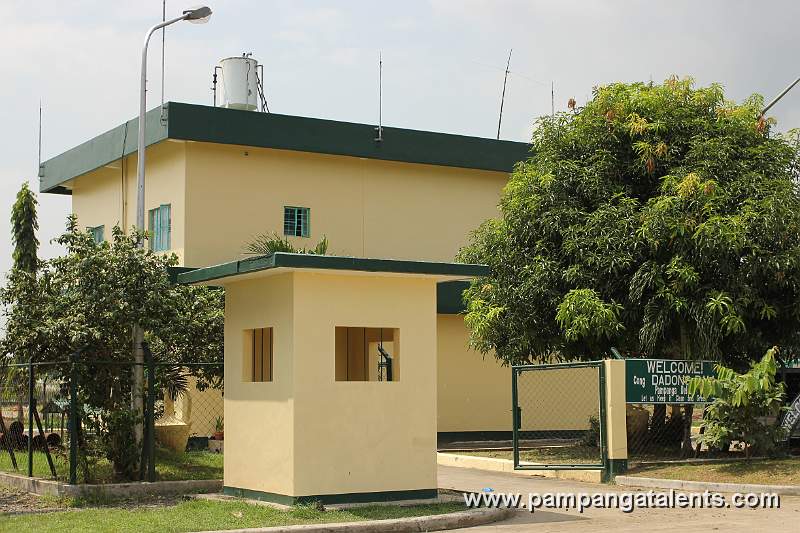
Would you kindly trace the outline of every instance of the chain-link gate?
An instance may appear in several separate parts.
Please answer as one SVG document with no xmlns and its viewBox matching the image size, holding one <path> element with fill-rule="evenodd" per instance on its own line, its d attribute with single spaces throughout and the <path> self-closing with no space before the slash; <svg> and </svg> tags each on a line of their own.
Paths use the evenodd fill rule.
<svg viewBox="0 0 800 533">
<path fill-rule="evenodd" d="M 515 470 L 604 470 L 606 461 L 605 392 L 605 373 L 602 361 L 516 366 L 512 367 L 513 435 L 513 458 Z"/>
</svg>

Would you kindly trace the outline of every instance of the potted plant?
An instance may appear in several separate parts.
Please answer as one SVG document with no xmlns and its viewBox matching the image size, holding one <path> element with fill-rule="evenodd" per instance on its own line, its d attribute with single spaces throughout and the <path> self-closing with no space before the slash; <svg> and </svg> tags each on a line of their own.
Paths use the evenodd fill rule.
<svg viewBox="0 0 800 533">
<path fill-rule="evenodd" d="M 217 417 L 215 423 L 215 431 L 213 435 L 213 440 L 224 440 L 224 426 L 222 417 Z"/>
</svg>

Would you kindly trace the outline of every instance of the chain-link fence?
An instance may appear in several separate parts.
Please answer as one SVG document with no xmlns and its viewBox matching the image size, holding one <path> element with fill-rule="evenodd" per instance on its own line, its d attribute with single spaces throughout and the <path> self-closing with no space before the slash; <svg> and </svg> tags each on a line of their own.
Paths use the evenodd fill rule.
<svg viewBox="0 0 800 533">
<path fill-rule="evenodd" d="M 221 364 L 178 363 L 157 363 L 149 355 L 143 364 L 144 381 L 141 391 L 142 410 L 138 410 L 133 387 L 136 363 L 128 361 L 104 361 L 78 356 L 66 361 L 25 364 L 7 364 L 0 368 L 0 471 L 77 483 L 101 483 L 144 480 L 218 479 L 222 477 L 222 444 L 224 421 L 222 386 L 223 368 Z"/>
<path fill-rule="evenodd" d="M 697 457 L 701 452 L 707 450 L 699 444 L 704 408 L 703 404 L 657 404 L 628 404 L 626 408 L 626 425 L 629 465 L 635 466 L 643 463 L 676 460 Z"/>
<path fill-rule="evenodd" d="M 514 432 L 514 462 L 517 469 L 568 468 L 602 468 L 605 456 L 604 413 L 604 378 L 602 362 L 548 364 L 513 367 L 512 395 L 515 407 Z"/>
</svg>

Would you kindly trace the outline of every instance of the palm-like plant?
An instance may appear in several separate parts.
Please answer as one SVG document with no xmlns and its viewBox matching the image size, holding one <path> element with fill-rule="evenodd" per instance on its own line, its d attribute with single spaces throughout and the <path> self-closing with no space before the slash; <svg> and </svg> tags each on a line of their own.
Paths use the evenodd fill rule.
<svg viewBox="0 0 800 533">
<path fill-rule="evenodd" d="M 326 236 L 323 236 L 314 248 L 307 249 L 295 247 L 287 238 L 279 236 L 276 232 L 259 234 L 250 242 L 245 245 L 245 253 L 249 255 L 260 256 L 268 256 L 277 252 L 294 253 L 316 255 L 327 255 L 328 251 L 329 243 Z"/>
</svg>

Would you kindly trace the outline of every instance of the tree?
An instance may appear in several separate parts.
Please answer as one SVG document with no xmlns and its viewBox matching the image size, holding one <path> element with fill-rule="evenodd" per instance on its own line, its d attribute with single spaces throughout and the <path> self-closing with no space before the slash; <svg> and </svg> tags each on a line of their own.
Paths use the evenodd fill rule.
<svg viewBox="0 0 800 533">
<path fill-rule="evenodd" d="M 224 305 L 220 289 L 175 285 L 169 280 L 167 268 L 177 263 L 175 255 L 160 255 L 136 245 L 144 235 L 135 231 L 126 236 L 118 226 L 113 229 L 111 242 L 96 243 L 89 232 L 77 230 L 76 218 L 70 217 L 66 233 L 56 240 L 66 247 L 66 254 L 40 263 L 38 276 L 22 276 L 13 270 L 0 294 L 6 320 L 6 331 L 2 341 L 3 353 L 32 353 L 36 361 L 59 363 L 48 367 L 64 383 L 68 382 L 71 366 L 67 361 L 70 354 L 80 349 L 78 391 L 82 403 L 101 414 L 92 418 L 108 456 L 120 478 L 130 478 L 138 460 L 133 427 L 140 422 L 140 416 L 131 410 L 130 401 L 132 390 L 130 344 L 133 324 L 141 325 L 159 363 L 175 363 L 183 361 L 222 363 Z M 214 371 L 197 372 L 208 382 L 214 381 Z M 215 374 L 222 375 L 220 365 Z M 220 379 L 211 384 L 221 385 Z"/>
<path fill-rule="evenodd" d="M 725 99 L 720 85 L 696 88 L 691 79 L 672 78 L 661 84 L 613 84 L 595 89 L 591 100 L 582 108 L 540 119 L 534 129 L 530 159 L 516 166 L 500 202 L 501 216 L 479 226 L 459 260 L 489 264 L 491 276 L 474 281 L 465 296 L 472 345 L 484 353 L 491 351 L 506 365 L 553 359 L 596 358 L 614 346 L 630 354 L 645 354 L 651 357 L 720 359 L 740 369 L 776 344 L 796 353 L 800 338 L 800 198 L 797 181 L 800 158 L 797 132 L 781 135 L 773 132 L 773 121 L 761 118 L 762 98 L 754 95 L 739 105 Z"/>
<path fill-rule="evenodd" d="M 38 263 L 37 253 L 39 242 L 35 234 L 38 229 L 38 222 L 36 210 L 38 203 L 34 195 L 25 181 L 17 194 L 16 200 L 12 208 L 11 220 L 12 232 L 12 241 L 14 245 L 13 258 L 14 263 L 13 268 L 26 272 L 32 273 L 36 271 Z"/>
</svg>

